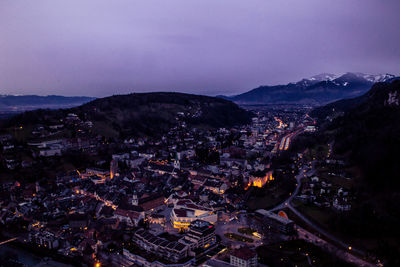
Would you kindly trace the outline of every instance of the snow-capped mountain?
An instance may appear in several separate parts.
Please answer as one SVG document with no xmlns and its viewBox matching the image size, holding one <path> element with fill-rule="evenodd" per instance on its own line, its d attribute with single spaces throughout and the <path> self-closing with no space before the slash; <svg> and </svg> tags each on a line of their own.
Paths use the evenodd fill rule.
<svg viewBox="0 0 400 267">
<path fill-rule="evenodd" d="M 285 85 L 267 86 L 261 86 L 245 93 L 230 97 L 222 97 L 241 104 L 274 104 L 278 103 L 323 104 L 345 98 L 350 98 L 360 96 L 369 90 L 374 83 L 379 82 L 384 82 L 392 80 L 396 77 L 391 74 L 384 74 L 374 75 L 359 73 L 353 73 L 349 72 L 339 76 L 328 73 L 324 73 L 310 77 L 312 78 L 303 79 L 295 83 L 290 83 Z"/>
<path fill-rule="evenodd" d="M 389 74 L 381 74 L 375 75 L 360 73 L 354 73 L 354 74 L 367 80 L 374 83 L 379 82 L 385 82 L 394 78 L 395 78 L 395 75 Z"/>
<path fill-rule="evenodd" d="M 338 78 L 338 76 L 334 74 L 326 73 L 322 73 L 311 77 L 309 80 L 316 81 L 324 81 L 333 80 L 337 78 Z"/>
</svg>

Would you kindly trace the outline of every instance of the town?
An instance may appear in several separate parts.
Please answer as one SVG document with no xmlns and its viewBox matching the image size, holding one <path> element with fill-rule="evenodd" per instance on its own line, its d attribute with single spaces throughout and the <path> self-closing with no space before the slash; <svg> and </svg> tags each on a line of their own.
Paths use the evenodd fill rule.
<svg viewBox="0 0 400 267">
<path fill-rule="evenodd" d="M 44 255 L 57 255 L 57 259 L 73 265 L 84 263 L 88 266 L 183 266 L 257 266 L 260 256 L 256 253 L 261 248 L 286 242 L 307 241 L 299 244 L 299 249 L 307 243 L 321 245 L 319 239 L 299 226 L 291 219 L 293 211 L 292 205 L 306 203 L 319 207 L 329 208 L 339 212 L 351 210 L 351 194 L 344 188 L 326 181 L 316 175 L 316 169 L 325 168 L 324 175 L 347 175 L 342 173 L 332 173 L 328 167 L 340 166 L 343 162 L 329 158 L 329 150 L 324 160 L 311 159 L 308 152 L 295 154 L 286 152 L 297 135 L 315 131 L 315 121 L 307 115 L 310 106 L 280 106 L 246 107 L 256 114 L 249 125 L 229 129 L 221 128 L 216 130 L 189 128 L 181 118 L 192 114 L 176 113 L 176 119 L 179 123 L 160 138 L 130 138 L 121 140 L 91 135 L 92 122 L 71 113 L 54 124 L 40 124 L 29 130 L 32 138 L 22 145 L 20 137 L 27 134 L 22 124 L 11 134 L 1 135 L 3 168 L 9 173 L 25 173 L 41 166 L 52 166 L 56 164 L 72 165 L 69 161 L 80 161 L 77 169 L 55 173 L 54 179 L 43 179 L 33 182 L 23 178 L 12 181 L 3 180 L 1 187 L 1 213 L 0 220 L 3 238 Z M 309 253 L 302 253 L 303 260 L 314 262 L 320 260 Z M 75 133 L 75 137 L 61 137 L 66 129 Z M 352 254 L 345 254 L 342 259 L 347 260 Z M 290 258 L 280 260 L 291 262 Z"/>
</svg>

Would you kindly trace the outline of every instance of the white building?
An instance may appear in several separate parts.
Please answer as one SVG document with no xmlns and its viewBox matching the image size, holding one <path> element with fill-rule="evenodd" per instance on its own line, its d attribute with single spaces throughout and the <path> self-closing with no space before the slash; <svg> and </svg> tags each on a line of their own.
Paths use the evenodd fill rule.
<svg viewBox="0 0 400 267">
<path fill-rule="evenodd" d="M 191 200 L 187 199 L 182 199 L 184 200 L 179 200 L 175 203 L 174 207 L 171 212 L 170 217 L 171 222 L 174 228 L 184 229 L 188 228 L 190 224 L 196 220 L 201 220 L 206 221 L 213 224 L 217 221 L 217 216 L 216 212 L 212 209 L 206 208 L 202 206 L 195 204 Z"/>
</svg>

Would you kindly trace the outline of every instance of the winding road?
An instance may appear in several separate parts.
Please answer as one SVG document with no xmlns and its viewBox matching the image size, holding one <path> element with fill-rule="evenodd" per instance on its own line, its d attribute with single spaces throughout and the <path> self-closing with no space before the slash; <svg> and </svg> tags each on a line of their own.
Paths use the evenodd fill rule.
<svg viewBox="0 0 400 267">
<path fill-rule="evenodd" d="M 304 167 L 299 170 L 299 174 L 295 177 L 297 184 L 295 191 L 286 200 L 268 211 L 272 212 L 280 210 L 286 208 L 290 209 L 294 214 L 302 220 L 309 226 L 321 235 L 325 236 L 328 239 L 339 245 L 343 250 L 338 249 L 335 245 L 312 234 L 304 229 L 297 226 L 297 230 L 299 237 L 329 250 L 330 252 L 334 252 L 337 256 L 348 262 L 367 267 L 377 266 L 362 259 L 348 252 L 351 250 L 362 255 L 366 253 L 358 249 L 351 247 L 351 245 L 344 242 L 340 240 L 323 229 L 314 223 L 297 210 L 290 204 L 294 197 L 296 197 L 301 187 L 301 181 L 306 175 L 310 176 L 315 174 L 315 161 L 313 161 L 311 171 L 306 167 Z"/>
</svg>

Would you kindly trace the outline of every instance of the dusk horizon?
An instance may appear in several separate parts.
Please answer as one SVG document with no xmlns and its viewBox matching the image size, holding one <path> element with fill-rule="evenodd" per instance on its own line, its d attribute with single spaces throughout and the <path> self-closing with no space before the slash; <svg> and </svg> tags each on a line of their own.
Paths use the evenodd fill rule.
<svg viewBox="0 0 400 267">
<path fill-rule="evenodd" d="M 244 88 L 234 93 L 227 91 L 222 91 L 216 90 L 212 91 L 195 91 L 195 92 L 184 90 L 164 90 L 160 90 L 136 91 L 127 89 L 120 93 L 116 93 L 108 95 L 101 95 L 79 94 L 55 94 L 51 93 L 47 94 L 36 93 L 22 94 L 2 93 L 0 95 L 21 96 L 31 95 L 44 96 L 54 96 L 77 97 L 91 97 L 100 98 L 118 95 L 132 94 L 139 93 L 151 93 L 168 92 L 172 92 L 198 95 L 213 96 L 233 96 L 241 94 L 249 91 L 256 88 L 264 86 L 277 86 L 295 83 L 300 81 L 304 79 L 309 79 L 315 76 L 322 74 L 332 74 L 339 77 L 348 73 L 360 73 L 362 72 L 354 71 L 355 72 L 349 71 L 338 74 L 327 72 L 322 72 L 315 75 L 311 75 L 307 76 L 295 81 L 284 82 L 284 83 L 271 84 L 267 82 L 262 83 L 251 88 Z M 363 74 L 374 76 L 387 75 L 392 75 L 395 77 L 400 77 L 400 74 L 396 73 L 378 73 L 374 74 L 368 73 L 362 73 Z"/>
</svg>

